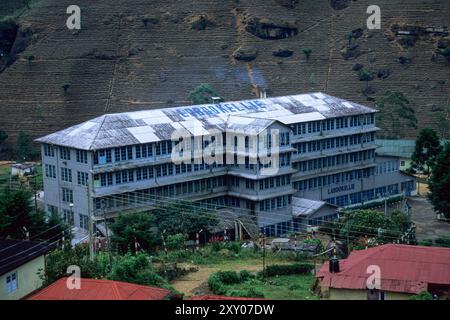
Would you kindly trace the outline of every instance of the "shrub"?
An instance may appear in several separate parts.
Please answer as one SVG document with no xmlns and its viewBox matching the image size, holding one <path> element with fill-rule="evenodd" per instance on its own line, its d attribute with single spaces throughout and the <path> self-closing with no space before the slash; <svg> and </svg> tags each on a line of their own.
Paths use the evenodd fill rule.
<svg viewBox="0 0 450 320">
<path fill-rule="evenodd" d="M 253 288 L 249 288 L 251 289 L 243 290 L 233 289 L 226 292 L 226 295 L 229 296 L 239 297 L 258 298 L 264 298 L 264 294 L 261 292 Z"/>
<path fill-rule="evenodd" d="M 418 294 L 411 297 L 410 300 L 433 300 L 433 296 L 427 291 L 423 291 L 419 293 Z"/>
<path fill-rule="evenodd" d="M 183 248 L 184 246 L 185 240 L 186 238 L 184 234 L 177 234 L 173 235 L 169 235 L 167 238 L 166 244 L 168 249 L 173 250 L 178 250 Z"/>
<path fill-rule="evenodd" d="M 222 283 L 226 285 L 235 284 L 242 282 L 242 280 L 240 276 L 240 274 L 235 271 L 220 271 L 216 273 Z"/>
<path fill-rule="evenodd" d="M 267 267 L 263 274 L 265 276 L 289 275 L 296 274 L 306 274 L 310 273 L 313 269 L 315 267 L 311 264 L 301 263 L 297 264 L 287 265 L 271 265 Z"/>
<path fill-rule="evenodd" d="M 438 238 L 434 241 L 436 246 L 445 247 L 450 247 L 450 237 L 448 236 L 443 236 Z"/>
<path fill-rule="evenodd" d="M 243 271 L 240 271 L 239 275 L 242 282 L 246 281 L 250 279 L 254 278 L 254 275 L 250 273 L 250 272 L 246 270 L 241 270 Z"/>
<path fill-rule="evenodd" d="M 208 279 L 208 285 L 211 290 L 216 294 L 222 295 L 226 291 L 222 282 L 220 278 L 217 274 L 212 274 Z"/>
</svg>

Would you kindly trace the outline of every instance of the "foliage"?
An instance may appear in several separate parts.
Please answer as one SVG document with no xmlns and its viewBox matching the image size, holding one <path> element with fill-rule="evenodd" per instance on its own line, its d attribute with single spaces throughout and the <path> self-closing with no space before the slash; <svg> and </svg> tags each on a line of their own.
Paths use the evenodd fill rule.
<svg viewBox="0 0 450 320">
<path fill-rule="evenodd" d="M 167 281 L 155 272 L 151 265 L 149 256 L 143 253 L 138 253 L 135 255 L 128 253 L 123 256 L 118 256 L 112 268 L 111 273 L 106 277 L 111 280 L 120 281 L 145 285 L 152 285 L 160 287 L 167 287 Z"/>
<path fill-rule="evenodd" d="M 67 272 L 67 268 L 72 265 L 80 266 L 81 276 L 83 278 L 101 278 L 106 276 L 110 270 L 109 268 L 109 264 L 106 263 L 107 259 L 106 255 L 97 255 L 95 260 L 91 261 L 89 258 L 89 248 L 85 245 L 80 245 L 73 248 L 69 244 L 63 249 L 57 249 L 50 252 L 46 259 L 45 273 L 41 269 L 40 277 L 43 279 L 45 284 L 50 284 L 63 277 L 68 276 Z"/>
<path fill-rule="evenodd" d="M 260 274 L 267 277 L 282 275 L 305 274 L 309 274 L 314 269 L 314 265 L 305 263 L 297 263 L 299 264 L 285 265 L 270 265 L 266 267 L 265 271 Z"/>
<path fill-rule="evenodd" d="M 33 159 L 37 157 L 38 155 L 37 151 L 33 148 L 31 136 L 27 133 L 23 131 L 20 131 L 16 142 L 16 159 L 19 161 L 28 161 Z"/>
<path fill-rule="evenodd" d="M 369 70 L 365 69 L 361 69 L 359 72 L 359 80 L 361 81 L 365 81 L 366 83 L 366 90 L 368 87 L 368 82 L 373 80 L 374 78 L 373 72 L 372 72 Z"/>
<path fill-rule="evenodd" d="M 415 143 L 415 147 L 414 151 L 412 155 L 412 164 L 413 168 L 418 170 L 423 171 L 426 165 L 426 171 L 429 172 L 430 168 L 435 164 L 436 158 L 442 149 L 441 147 L 439 138 L 436 132 L 432 129 L 428 128 L 425 128 L 420 131 Z"/>
<path fill-rule="evenodd" d="M 226 249 L 237 254 L 241 251 L 241 247 L 239 242 L 216 242 L 212 244 L 212 250 L 218 252 L 224 249 Z"/>
<path fill-rule="evenodd" d="M 218 218 L 203 208 L 187 202 L 174 202 L 170 204 L 153 209 L 152 214 L 156 217 L 158 217 L 156 222 L 159 229 L 162 233 L 165 229 L 167 235 L 182 234 L 189 234 L 194 235 L 201 230 L 205 231 L 218 224 Z"/>
<path fill-rule="evenodd" d="M 252 288 L 246 289 L 233 289 L 229 290 L 226 292 L 226 296 L 234 297 L 238 297 L 257 298 L 264 298 L 264 293 L 255 289 L 255 288 L 250 287 Z"/>
<path fill-rule="evenodd" d="M 120 252 L 124 253 L 130 251 L 130 250 L 135 251 L 135 241 L 139 244 L 140 248 L 150 251 L 154 250 L 156 246 L 160 244 L 161 240 L 158 230 L 156 227 L 156 220 L 154 214 L 144 212 L 142 213 L 132 213 L 118 216 L 118 217 L 110 227 L 113 233 L 111 240 Z"/>
<path fill-rule="evenodd" d="M 219 95 L 210 85 L 206 84 L 201 84 L 198 86 L 193 90 L 189 92 L 189 101 L 190 99 L 193 104 L 204 104 L 211 103 L 212 101 L 212 97 L 218 97 Z"/>
<path fill-rule="evenodd" d="M 310 56 L 312 52 L 312 49 L 310 48 L 305 48 L 301 51 L 305 54 L 307 60 L 309 60 Z"/>
<path fill-rule="evenodd" d="M 401 211 L 393 211 L 390 216 L 385 216 L 383 212 L 372 210 L 356 210 L 348 212 L 335 221 L 332 221 L 320 227 L 320 231 L 335 235 L 338 240 L 346 240 L 348 235 L 348 237 L 352 243 L 356 243 L 360 237 L 366 236 L 370 238 L 375 238 L 379 241 L 385 243 L 400 239 L 403 233 L 407 231 L 411 224 L 410 218 Z"/>
<path fill-rule="evenodd" d="M 0 129 L 0 145 L 8 138 L 8 134 L 3 130 Z"/>
<path fill-rule="evenodd" d="M 405 125 L 399 122 L 398 118 L 404 119 L 407 127 L 417 128 L 417 120 L 414 109 L 410 106 L 410 102 L 403 93 L 396 91 L 392 91 L 388 90 L 377 104 L 383 113 L 393 115 L 387 118 L 391 121 L 391 125 L 392 129 L 396 132 L 403 127 L 405 127 Z"/>
<path fill-rule="evenodd" d="M 414 295 L 409 299 L 411 300 L 433 300 L 433 298 L 432 294 L 427 291 L 423 291 L 419 293 L 415 295 Z"/>
<path fill-rule="evenodd" d="M 186 237 L 184 234 L 178 233 L 180 234 L 170 235 L 168 236 L 166 241 L 166 245 L 169 250 L 179 250 L 183 248 L 185 243 Z"/>
<path fill-rule="evenodd" d="M 450 45 L 445 48 L 440 50 L 439 53 L 445 57 L 450 64 Z"/>
<path fill-rule="evenodd" d="M 5 189 L 0 194 L 0 237 L 10 237 L 16 239 L 26 239 L 26 231 L 33 240 L 48 240 L 52 242 L 56 241 L 62 237 L 62 231 L 67 229 L 58 216 L 54 214 L 47 218 L 45 211 L 37 210 L 33 207 L 30 193 L 24 190 L 15 190 Z"/>
<path fill-rule="evenodd" d="M 437 156 L 434 167 L 433 166 L 431 177 L 429 180 L 429 188 L 430 192 L 428 196 L 432 204 L 435 211 L 443 213 L 446 218 L 450 218 L 450 144 L 447 143 L 441 153 Z"/>
</svg>

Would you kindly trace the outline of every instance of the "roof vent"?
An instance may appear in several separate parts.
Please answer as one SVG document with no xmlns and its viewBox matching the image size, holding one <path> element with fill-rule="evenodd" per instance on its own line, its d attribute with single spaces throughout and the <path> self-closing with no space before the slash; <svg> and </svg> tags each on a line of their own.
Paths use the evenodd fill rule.
<svg viewBox="0 0 450 320">
<path fill-rule="evenodd" d="M 211 97 L 212 101 L 214 104 L 218 104 L 223 101 L 221 97 Z"/>
</svg>

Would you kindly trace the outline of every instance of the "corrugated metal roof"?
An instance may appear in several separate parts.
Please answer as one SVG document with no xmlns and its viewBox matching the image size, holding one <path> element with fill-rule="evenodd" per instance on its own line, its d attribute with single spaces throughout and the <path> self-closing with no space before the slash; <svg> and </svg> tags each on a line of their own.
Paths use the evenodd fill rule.
<svg viewBox="0 0 450 320">
<path fill-rule="evenodd" d="M 375 112 L 377 110 L 319 92 L 289 96 L 231 102 L 180 107 L 111 114 L 107 114 L 43 137 L 35 141 L 87 150 L 95 150 L 119 146 L 154 142 L 171 139 L 172 133 L 176 130 L 184 129 L 194 135 L 207 135 L 212 129 L 222 131 L 226 129 L 255 134 L 262 131 L 275 121 L 288 125 L 292 123 L 319 120 L 341 116 Z"/>
<path fill-rule="evenodd" d="M 49 286 L 39 291 L 26 299 L 29 300 L 163 300 L 170 296 L 171 292 L 169 290 L 155 287 L 139 285 L 130 283 L 108 280 L 101 280 L 84 278 L 80 279 L 81 283 L 81 288 L 77 290 L 70 290 L 67 286 L 67 278 L 61 278 Z"/>
<path fill-rule="evenodd" d="M 395 156 L 405 158 L 411 158 L 413 152 L 415 147 L 415 140 L 403 140 L 381 139 L 376 139 L 375 143 L 380 146 L 376 149 L 377 154 L 382 155 Z"/>
<path fill-rule="evenodd" d="M 320 201 L 303 198 L 295 197 L 296 196 L 292 197 L 292 214 L 294 217 L 305 216 L 311 215 L 321 208 L 323 206 L 328 204 L 324 201 Z"/>
<path fill-rule="evenodd" d="M 411 293 L 415 294 L 427 288 L 427 284 L 435 284 L 450 285 L 450 248 L 428 247 L 404 245 L 388 244 L 360 251 L 353 251 L 348 258 L 340 261 L 340 273 L 329 273 L 329 269 L 328 262 L 323 265 L 318 273 L 318 277 L 322 279 L 322 285 L 328 287 L 350 289 L 367 289 L 366 281 L 370 274 L 366 271 L 369 266 L 374 265 L 380 267 L 381 290 L 386 291 Z"/>
</svg>

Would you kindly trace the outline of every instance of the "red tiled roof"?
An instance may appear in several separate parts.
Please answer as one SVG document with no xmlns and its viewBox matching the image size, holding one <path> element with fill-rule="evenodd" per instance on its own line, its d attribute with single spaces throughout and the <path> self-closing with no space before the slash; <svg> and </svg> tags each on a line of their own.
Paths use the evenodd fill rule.
<svg viewBox="0 0 450 320">
<path fill-rule="evenodd" d="M 445 248 L 389 244 L 358 251 L 353 251 L 347 259 L 340 260 L 340 273 L 329 273 L 329 262 L 324 263 L 317 275 L 321 280 L 321 285 L 325 287 L 349 289 L 367 289 L 366 280 L 371 275 L 367 271 L 368 266 L 373 265 L 380 267 L 381 277 L 381 290 L 386 291 L 411 293 L 415 294 L 427 289 L 428 284 L 433 284 L 450 285 L 450 248 Z"/>
<path fill-rule="evenodd" d="M 139 285 L 130 283 L 107 280 L 88 279 L 82 278 L 81 281 L 81 288 L 72 290 L 68 289 L 66 284 L 67 278 L 61 278 L 52 284 L 27 298 L 27 300 L 163 300 L 168 297 L 171 293 L 169 290 L 155 287 Z"/>
<path fill-rule="evenodd" d="M 200 295 L 198 296 L 194 296 L 187 299 L 185 300 L 266 300 L 262 298 L 256 298 L 236 297 L 227 296 L 211 295 Z"/>
</svg>

